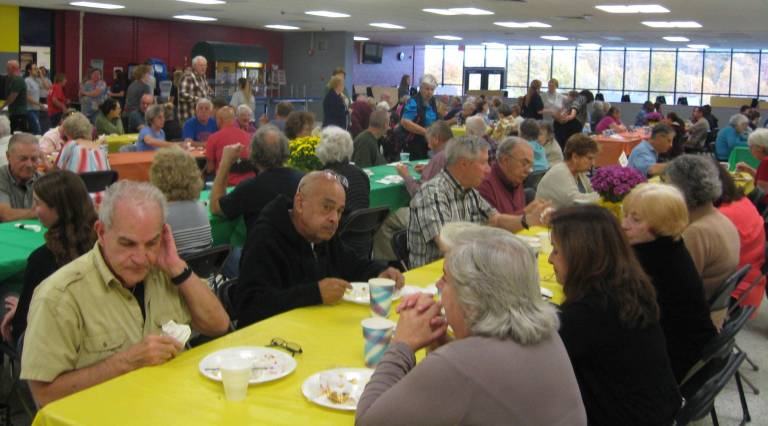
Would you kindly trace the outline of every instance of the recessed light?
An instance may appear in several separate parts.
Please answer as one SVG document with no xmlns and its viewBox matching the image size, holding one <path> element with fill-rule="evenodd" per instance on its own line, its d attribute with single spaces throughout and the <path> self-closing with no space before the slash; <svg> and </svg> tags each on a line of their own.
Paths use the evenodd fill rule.
<svg viewBox="0 0 768 426">
<path fill-rule="evenodd" d="M 275 29 L 280 30 L 296 30 L 300 29 L 300 27 L 285 25 L 275 24 L 271 24 L 269 25 L 265 25 L 265 28 Z"/>
<path fill-rule="evenodd" d="M 405 27 L 399 25 L 387 23 L 371 23 L 368 25 L 375 27 L 383 28 L 388 29 L 405 29 Z"/>
<path fill-rule="evenodd" d="M 492 42 L 483 42 L 482 44 L 488 48 L 504 48 L 507 46 L 506 45 L 502 43 Z"/>
<path fill-rule="evenodd" d="M 710 47 L 709 45 L 703 44 L 688 44 L 687 47 L 693 49 L 709 49 Z"/>
<path fill-rule="evenodd" d="M 545 23 L 537 22 L 520 22 L 504 21 L 502 22 L 494 22 L 494 25 L 510 28 L 551 28 L 551 25 Z"/>
<path fill-rule="evenodd" d="M 473 16 L 488 15 L 492 15 L 495 13 L 488 10 L 469 7 L 471 8 L 450 8 L 446 9 L 430 8 L 422 9 L 424 12 L 448 16 L 468 15 Z"/>
<path fill-rule="evenodd" d="M 690 41 L 688 38 L 679 36 L 666 36 L 668 37 L 663 37 L 664 40 L 672 42 L 688 42 Z"/>
<path fill-rule="evenodd" d="M 458 41 L 463 39 L 460 37 L 448 35 L 437 35 L 433 38 L 450 41 Z"/>
<path fill-rule="evenodd" d="M 73 6 L 86 7 L 92 8 L 107 9 L 121 9 L 126 7 L 122 5 L 103 3 L 85 1 L 69 2 L 69 4 Z"/>
<path fill-rule="evenodd" d="M 600 44 L 592 43 L 580 43 L 579 42 L 578 47 L 588 49 L 598 49 L 602 47 Z"/>
<path fill-rule="evenodd" d="M 204 22 L 217 21 L 217 18 L 201 16 L 191 15 L 174 15 L 176 16 L 172 16 L 177 19 L 195 21 Z"/>
<path fill-rule="evenodd" d="M 355 41 L 369 41 L 369 39 L 368 37 L 358 36 L 354 36 L 353 39 Z"/>
<path fill-rule="evenodd" d="M 331 18 L 347 18 L 351 16 L 349 14 L 329 11 L 322 10 L 319 10 L 317 11 L 306 11 L 305 14 L 324 17 Z"/>
<path fill-rule="evenodd" d="M 200 4 L 207 5 L 213 5 L 226 4 L 226 2 L 221 0 L 176 0 L 178 1 L 190 3 Z"/>
<path fill-rule="evenodd" d="M 565 41 L 570 40 L 566 37 L 560 36 L 554 35 L 556 36 L 552 36 L 546 35 L 548 36 L 541 36 L 542 39 L 544 39 L 552 41 Z"/>
<path fill-rule="evenodd" d="M 598 5 L 594 7 L 607 13 L 622 14 L 654 13 L 668 13 L 671 11 L 661 5 L 653 4 L 648 5 Z"/>
<path fill-rule="evenodd" d="M 613 41 L 620 41 L 624 40 L 623 37 L 617 36 L 603 36 L 602 38 L 606 40 Z"/>
<path fill-rule="evenodd" d="M 703 26 L 697 22 L 693 21 L 643 21 L 642 24 L 649 27 L 656 28 L 700 28 Z"/>
</svg>

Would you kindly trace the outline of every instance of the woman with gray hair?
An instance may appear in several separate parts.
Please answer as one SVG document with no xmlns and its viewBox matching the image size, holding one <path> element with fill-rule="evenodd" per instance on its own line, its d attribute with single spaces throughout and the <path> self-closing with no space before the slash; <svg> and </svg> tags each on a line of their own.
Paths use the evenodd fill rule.
<svg viewBox="0 0 768 426">
<path fill-rule="evenodd" d="M 429 74 L 425 74 L 421 79 L 419 92 L 410 99 L 403 108 L 399 131 L 404 130 L 407 134 L 405 138 L 407 142 L 407 149 L 410 155 L 410 160 L 419 160 L 428 158 L 428 148 L 426 138 L 426 130 L 431 124 L 439 119 L 436 101 L 434 94 L 437 84 L 435 77 Z"/>
<path fill-rule="evenodd" d="M 153 151 L 159 148 L 176 146 L 174 143 L 166 141 L 165 133 L 163 128 L 165 123 L 164 110 L 163 106 L 155 104 L 150 106 L 145 113 L 145 121 L 147 125 L 140 129 L 136 145 L 138 151 Z"/>
<path fill-rule="evenodd" d="M 686 246 L 702 279 L 706 298 L 710 298 L 728 276 L 736 270 L 739 260 L 740 242 L 738 232 L 730 220 L 716 209 L 713 203 L 721 196 L 722 188 L 717 167 L 711 159 L 704 156 L 692 155 L 681 155 L 668 164 L 664 174 L 665 181 L 678 187 L 684 195 L 689 214 L 690 222 L 682 235 Z M 716 319 L 716 326 L 721 322 Z"/>
<path fill-rule="evenodd" d="M 355 165 L 350 163 L 353 153 L 353 141 L 349 132 L 335 126 L 328 126 L 322 130 L 320 141 L 316 149 L 316 155 L 325 168 L 333 171 L 342 177 L 347 183 L 345 187 L 346 198 L 345 207 L 342 218 L 342 223 L 350 213 L 356 210 L 369 207 L 370 183 L 367 174 L 361 169 Z"/>
<path fill-rule="evenodd" d="M 442 303 L 445 308 L 445 318 L 440 316 L 441 305 L 426 295 L 402 301 L 397 328 L 390 344 L 359 401 L 356 414 L 356 425 L 418 424 L 487 424 L 586 425 L 586 414 L 574 373 L 564 346 L 557 332 L 559 324 L 556 309 L 541 299 L 536 261 L 531 251 L 518 239 L 506 232 L 490 237 L 480 228 L 468 227 L 457 240 L 462 241 L 448 249 L 444 266 L 444 275 L 437 284 L 442 290 Z M 442 345 L 417 365 L 414 353 L 423 348 Z M 455 339 L 447 343 L 446 331 L 448 324 L 453 328 Z M 558 402 L 540 410 L 539 405 L 544 399 Z"/>
<path fill-rule="evenodd" d="M 93 127 L 87 117 L 81 113 L 77 112 L 67 117 L 62 123 L 61 126 L 69 141 L 62 149 L 56 162 L 57 169 L 68 170 L 77 173 L 93 172 L 98 171 L 105 171 L 110 169 L 109 163 L 106 150 L 102 150 L 98 141 L 93 141 L 91 136 Z M 93 195 L 94 201 L 97 206 L 100 204 L 102 195 L 100 192 Z"/>
<path fill-rule="evenodd" d="M 717 137 L 715 143 L 715 152 L 719 161 L 728 161 L 730 155 L 732 150 L 737 147 L 742 146 L 746 147 L 747 143 L 749 119 L 744 115 L 739 113 L 732 116 L 729 120 L 729 125 L 717 132 Z"/>
<path fill-rule="evenodd" d="M 757 187 L 761 188 L 764 192 L 768 193 L 768 129 L 762 128 L 754 131 L 748 136 L 748 144 L 751 153 L 760 163 L 756 170 L 742 161 L 736 165 L 736 171 L 745 172 L 751 175 L 755 182 Z"/>
</svg>

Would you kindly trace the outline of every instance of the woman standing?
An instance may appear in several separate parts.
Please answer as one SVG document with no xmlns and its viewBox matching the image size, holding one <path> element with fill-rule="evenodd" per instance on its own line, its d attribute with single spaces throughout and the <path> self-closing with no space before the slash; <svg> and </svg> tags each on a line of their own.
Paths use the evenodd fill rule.
<svg viewBox="0 0 768 426">
<path fill-rule="evenodd" d="M 426 73 L 421 79 L 419 91 L 415 96 L 408 100 L 403 109 L 400 121 L 400 125 L 408 134 L 406 137 L 408 151 L 410 155 L 410 160 L 419 160 L 428 158 L 428 152 L 429 150 L 426 139 L 426 130 L 431 124 L 439 119 L 434 93 L 437 86 L 437 82 L 434 76 Z"/>
<path fill-rule="evenodd" d="M 400 83 L 398 87 L 398 99 L 402 99 L 405 96 L 410 96 L 411 76 L 405 73 L 401 78 Z"/>
<path fill-rule="evenodd" d="M 575 95 L 571 101 L 567 103 L 563 111 L 559 114 L 555 116 L 555 120 L 554 127 L 556 140 L 563 146 L 572 135 L 581 132 L 587 122 L 587 105 L 593 101 L 594 97 L 591 91 L 587 90 L 583 90 Z"/>
<path fill-rule="evenodd" d="M 347 129 L 347 107 L 342 94 L 344 82 L 343 78 L 339 76 L 335 76 L 330 79 L 328 86 L 329 89 L 323 101 L 323 127 L 333 125 L 343 129 Z"/>
<path fill-rule="evenodd" d="M 543 118 L 544 103 L 539 92 L 542 84 L 540 80 L 533 80 L 531 82 L 526 95 L 522 98 L 521 107 L 521 116 L 524 118 L 529 118 L 537 120 L 542 120 Z"/>
<path fill-rule="evenodd" d="M 151 70 L 151 68 L 147 65 L 142 64 L 135 67 L 133 71 L 133 80 L 126 90 L 124 110 L 127 114 L 140 108 L 141 99 L 144 94 L 152 94 L 152 91 L 148 83 Z"/>
<path fill-rule="evenodd" d="M 666 350 L 664 335 L 658 321 L 659 311 L 653 286 L 637 260 L 615 216 L 606 209 L 596 206 L 578 206 L 557 210 L 551 221 L 551 237 L 553 249 L 548 261 L 553 264 L 557 281 L 563 285 L 565 300 L 561 306 L 561 321 L 560 334 L 572 362 L 590 425 L 656 425 L 671 424 L 681 405 L 681 398 Z"/>
<path fill-rule="evenodd" d="M 42 225 L 48 229 L 45 235 L 45 244 L 33 251 L 28 258 L 21 295 L 14 303 L 12 308 L 3 319 L 1 328 L 3 340 L 15 344 L 27 327 L 27 315 L 34 290 L 43 281 L 60 268 L 93 248 L 96 241 L 96 234 L 93 227 L 96 220 L 96 214 L 83 181 L 76 173 L 58 169 L 44 175 L 35 182 L 33 196 L 35 203 L 35 212 Z"/>
<path fill-rule="evenodd" d="M 67 100 L 64 94 L 64 87 L 67 81 L 65 76 L 62 72 L 55 75 L 53 84 L 47 98 L 48 109 L 48 113 L 51 124 L 54 127 L 59 125 L 63 113 L 67 108 Z"/>
<path fill-rule="evenodd" d="M 89 79 L 82 84 L 80 89 L 81 103 L 81 111 L 87 118 L 93 122 L 94 119 L 99 107 L 108 96 L 108 89 L 106 84 L 102 78 L 102 74 L 100 69 L 94 68 L 89 71 Z"/>
<path fill-rule="evenodd" d="M 249 80 L 242 77 L 238 79 L 238 90 L 234 94 L 230 102 L 230 106 L 236 109 L 241 105 L 245 105 L 249 107 L 251 111 L 255 111 L 255 103 L 252 90 L 251 85 Z"/>
</svg>

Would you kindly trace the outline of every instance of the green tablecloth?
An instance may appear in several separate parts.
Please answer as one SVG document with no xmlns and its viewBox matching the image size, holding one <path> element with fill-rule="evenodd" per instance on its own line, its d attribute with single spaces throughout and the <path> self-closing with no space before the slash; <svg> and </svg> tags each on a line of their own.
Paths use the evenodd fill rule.
<svg viewBox="0 0 768 426">
<path fill-rule="evenodd" d="M 755 158 L 748 147 L 735 147 L 731 152 L 728 163 L 729 163 L 729 171 L 734 172 L 736 169 L 736 165 L 740 162 L 744 162 L 756 169 L 759 167 L 760 161 Z"/>
<path fill-rule="evenodd" d="M 242 217 L 236 220 L 230 220 L 225 217 L 211 214 L 209 209 L 209 219 L 211 226 L 212 234 L 214 245 L 228 244 L 232 246 L 241 247 L 244 245 L 246 233 L 245 223 Z M 208 209 L 210 192 L 206 190 L 201 193 L 200 199 Z M 227 191 L 228 193 L 234 188 L 230 187 Z"/>
<path fill-rule="evenodd" d="M 3 241 L 0 253 L 0 281 L 3 285 L 0 292 L 14 291 L 19 293 L 23 280 L 23 276 L 28 256 L 38 247 L 44 244 L 44 228 L 41 232 L 37 232 L 16 228 L 15 224 L 20 223 L 41 225 L 38 220 L 24 220 L 19 221 L 0 223 L 0 240 Z"/>
<path fill-rule="evenodd" d="M 392 212 L 402 207 L 408 206 L 410 200 L 410 196 L 405 187 L 404 183 L 388 184 L 380 183 L 376 181 L 388 176 L 393 175 L 397 175 L 396 168 L 392 165 L 384 165 L 367 168 L 373 175 L 369 174 L 370 184 L 370 207 L 388 206 Z M 421 176 L 413 170 L 413 166 L 419 164 L 425 164 L 429 161 L 415 161 L 409 163 L 409 168 L 410 174 L 418 180 Z"/>
</svg>

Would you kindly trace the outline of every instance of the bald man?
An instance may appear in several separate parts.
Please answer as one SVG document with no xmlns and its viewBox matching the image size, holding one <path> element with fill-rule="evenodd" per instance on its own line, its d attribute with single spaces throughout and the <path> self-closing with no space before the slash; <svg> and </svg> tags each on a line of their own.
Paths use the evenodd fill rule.
<svg viewBox="0 0 768 426">
<path fill-rule="evenodd" d="M 227 179 L 227 186 L 235 186 L 247 178 L 255 176 L 253 168 L 248 160 L 250 151 L 249 146 L 251 135 L 240 128 L 235 120 L 235 113 L 232 107 L 227 106 L 219 109 L 216 113 L 215 120 L 219 130 L 210 135 L 206 143 L 206 156 L 207 160 L 206 173 L 211 174 L 216 174 L 223 157 L 224 146 L 239 144 L 244 148 L 240 150 L 240 157 L 239 164 L 233 165 L 233 169 L 230 170 Z"/>
<path fill-rule="evenodd" d="M 321 304 L 332 304 L 340 300 L 352 281 L 364 281 L 377 276 L 395 280 L 398 287 L 402 287 L 404 280 L 400 272 L 379 262 L 358 257 L 355 252 L 343 245 L 336 234 L 345 203 L 345 192 L 338 175 L 328 171 L 316 171 L 303 176 L 292 204 L 290 199 L 281 195 L 264 208 L 256 225 L 248 234 L 241 263 L 239 283 L 235 291 L 236 309 L 239 328 L 274 315 L 299 307 Z"/>
<path fill-rule="evenodd" d="M 18 131 L 26 132 L 29 130 L 27 118 L 27 89 L 25 81 L 21 75 L 19 63 L 15 60 L 9 60 L 6 64 L 6 68 L 7 76 L 5 82 L 5 89 L 6 97 L 3 109 L 7 108 L 12 133 Z"/>
</svg>

